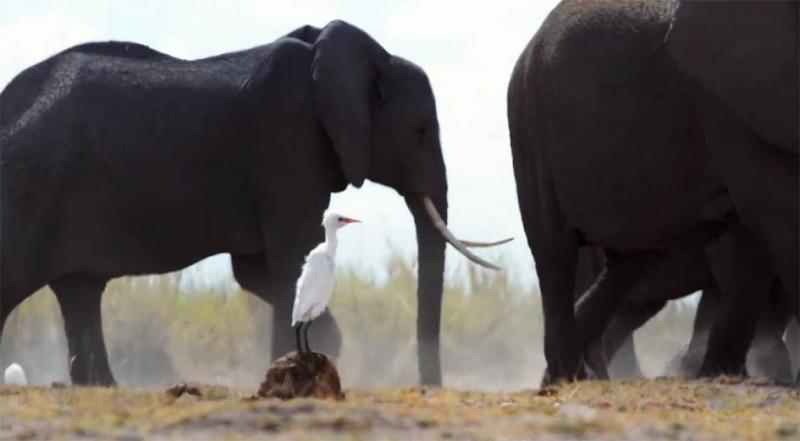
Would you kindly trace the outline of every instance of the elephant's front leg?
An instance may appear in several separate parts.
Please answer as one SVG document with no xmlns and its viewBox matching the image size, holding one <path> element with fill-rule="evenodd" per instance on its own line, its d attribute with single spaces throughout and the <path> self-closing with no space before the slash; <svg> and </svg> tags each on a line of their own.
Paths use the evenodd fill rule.
<svg viewBox="0 0 800 441">
<path fill-rule="evenodd" d="M 69 370 L 72 383 L 78 385 L 96 385 L 111 386 L 116 385 L 109 363 L 102 330 L 101 309 L 101 298 L 107 279 L 85 274 L 69 274 L 49 283 L 61 307 L 69 353 Z"/>
</svg>

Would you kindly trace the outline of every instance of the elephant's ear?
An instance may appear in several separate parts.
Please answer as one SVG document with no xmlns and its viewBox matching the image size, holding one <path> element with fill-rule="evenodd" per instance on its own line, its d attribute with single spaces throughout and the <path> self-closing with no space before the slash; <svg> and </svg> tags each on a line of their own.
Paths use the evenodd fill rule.
<svg viewBox="0 0 800 441">
<path fill-rule="evenodd" d="M 366 178 L 371 154 L 371 102 L 370 93 L 373 82 L 377 80 L 380 71 L 389 61 L 390 56 L 379 44 L 363 31 L 343 21 L 333 21 L 323 28 L 314 45 L 314 56 L 311 67 L 314 86 L 314 95 L 316 110 L 339 158 L 343 173 L 348 182 L 357 187 L 361 186 Z"/>
</svg>

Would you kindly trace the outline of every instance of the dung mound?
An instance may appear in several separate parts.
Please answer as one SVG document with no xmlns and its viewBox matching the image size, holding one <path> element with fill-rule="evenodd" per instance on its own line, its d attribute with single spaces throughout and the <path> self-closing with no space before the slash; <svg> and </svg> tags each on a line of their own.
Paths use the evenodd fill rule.
<svg viewBox="0 0 800 441">
<path fill-rule="evenodd" d="M 268 371 L 265 380 L 261 385 L 257 394 L 261 397 L 287 399 L 308 397 L 319 398 L 331 398 L 337 400 L 344 400 L 344 395 L 341 391 L 340 379 L 336 368 L 324 354 L 312 352 L 301 353 L 292 352 L 273 362 Z"/>
</svg>

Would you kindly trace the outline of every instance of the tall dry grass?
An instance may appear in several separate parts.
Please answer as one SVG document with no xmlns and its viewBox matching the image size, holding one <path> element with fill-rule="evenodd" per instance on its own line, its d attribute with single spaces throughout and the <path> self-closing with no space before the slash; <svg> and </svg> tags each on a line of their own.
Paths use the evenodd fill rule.
<svg viewBox="0 0 800 441">
<path fill-rule="evenodd" d="M 113 371 L 121 385 L 156 386 L 179 380 L 188 380 L 252 388 L 261 381 L 268 365 L 271 307 L 232 283 L 218 288 L 193 282 L 180 272 L 159 276 L 122 278 L 110 282 L 103 299 L 104 331 Z M 503 272 L 496 273 L 465 265 L 448 275 L 445 286 L 442 322 L 442 357 L 445 382 L 448 386 L 475 389 L 514 389 L 537 386 L 544 366 L 542 346 L 542 312 L 537 286 L 523 286 Z M 331 308 L 342 330 L 344 343 L 338 362 L 345 386 L 367 387 L 412 384 L 417 382 L 415 332 L 416 310 L 416 262 L 394 254 L 386 264 L 389 277 L 382 283 L 364 272 L 350 268 L 340 269 Z M 54 296 L 46 287 L 23 302 L 9 318 L 0 347 L 0 362 L 4 366 L 14 360 L 24 365 L 32 382 L 67 381 L 67 354 L 59 308 Z M 688 340 L 695 308 L 689 304 L 673 302 L 635 335 L 645 372 L 655 375 Z"/>
</svg>

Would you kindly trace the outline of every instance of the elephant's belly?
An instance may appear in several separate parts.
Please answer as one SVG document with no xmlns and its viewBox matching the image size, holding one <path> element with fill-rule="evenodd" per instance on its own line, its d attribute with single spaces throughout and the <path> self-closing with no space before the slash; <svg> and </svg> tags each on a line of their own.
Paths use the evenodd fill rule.
<svg viewBox="0 0 800 441">
<path fill-rule="evenodd" d="M 566 226 L 578 230 L 586 242 L 620 250 L 634 250 L 670 247 L 674 241 L 703 241 L 712 236 L 732 219 L 733 207 L 727 193 L 702 166 L 688 165 L 675 158 L 662 157 L 655 160 L 639 156 L 628 163 L 614 163 L 588 168 L 571 167 L 561 169 L 556 189 Z M 600 157 L 593 164 L 602 164 Z"/>
<path fill-rule="evenodd" d="M 578 229 L 589 242 L 624 249 L 653 248 L 678 237 L 696 234 L 692 231 L 725 218 L 731 210 L 730 203 L 693 120 L 690 107 L 685 101 L 674 99 L 657 99 L 645 84 L 611 94 L 603 93 L 600 102 L 567 102 L 569 118 L 554 118 L 554 138 L 548 152 L 556 195 L 567 226 Z"/>
<path fill-rule="evenodd" d="M 85 271 L 112 276 L 163 273 L 181 269 L 211 255 L 225 252 L 238 253 L 257 253 L 263 249 L 263 244 L 257 223 L 251 213 L 211 205 L 205 206 L 191 204 L 169 207 L 151 199 L 150 204 L 136 205 L 136 209 L 119 210 L 117 206 L 104 203 L 91 208 L 71 211 L 59 221 L 53 248 L 56 272 Z"/>
</svg>

